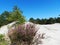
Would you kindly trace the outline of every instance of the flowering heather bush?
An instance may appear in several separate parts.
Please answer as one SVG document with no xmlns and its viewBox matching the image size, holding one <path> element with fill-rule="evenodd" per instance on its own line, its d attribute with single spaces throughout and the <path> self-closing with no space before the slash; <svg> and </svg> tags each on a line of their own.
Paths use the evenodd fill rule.
<svg viewBox="0 0 60 45">
<path fill-rule="evenodd" d="M 8 34 L 13 44 L 15 42 L 17 43 L 17 42 L 20 42 L 20 44 L 18 44 L 19 45 L 23 42 L 27 42 L 28 43 L 28 45 L 30 45 L 36 33 L 36 31 L 35 31 L 35 25 L 34 24 L 27 24 L 25 25 L 24 23 L 23 25 L 19 25 L 15 27 L 16 28 L 9 31 Z M 24 43 L 23 45 L 25 45 Z M 17 44 L 16 44 L 17 45 Z"/>
</svg>

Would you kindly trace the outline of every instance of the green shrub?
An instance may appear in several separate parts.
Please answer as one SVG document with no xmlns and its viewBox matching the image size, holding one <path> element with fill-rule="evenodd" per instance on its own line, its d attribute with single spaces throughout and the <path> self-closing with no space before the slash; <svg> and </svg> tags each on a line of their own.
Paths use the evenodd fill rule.
<svg viewBox="0 0 60 45">
<path fill-rule="evenodd" d="M 8 45 L 8 42 L 4 39 L 4 35 L 0 34 L 0 45 Z"/>
</svg>

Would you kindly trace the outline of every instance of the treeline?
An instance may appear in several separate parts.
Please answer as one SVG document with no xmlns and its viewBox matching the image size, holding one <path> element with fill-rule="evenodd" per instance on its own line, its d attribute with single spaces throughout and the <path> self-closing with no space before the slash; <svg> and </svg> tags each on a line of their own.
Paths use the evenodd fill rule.
<svg viewBox="0 0 60 45">
<path fill-rule="evenodd" d="M 11 12 L 7 11 L 5 11 L 1 14 L 0 15 L 0 27 L 4 25 L 8 24 L 14 21 L 19 21 L 19 23 L 21 23 L 25 22 L 25 19 L 23 15 L 22 16 L 22 11 L 16 6 L 14 6 L 12 11 Z"/>
<path fill-rule="evenodd" d="M 54 18 L 53 19 L 52 17 L 48 19 L 44 18 L 46 19 L 42 19 L 36 18 L 38 19 L 30 18 L 29 21 L 34 23 L 37 24 L 51 24 L 56 23 L 60 23 L 60 17 Z"/>
</svg>

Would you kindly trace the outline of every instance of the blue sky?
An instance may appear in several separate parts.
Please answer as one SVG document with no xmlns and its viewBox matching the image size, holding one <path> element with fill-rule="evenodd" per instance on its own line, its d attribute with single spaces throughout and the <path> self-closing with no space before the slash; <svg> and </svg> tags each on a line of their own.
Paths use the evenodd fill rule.
<svg viewBox="0 0 60 45">
<path fill-rule="evenodd" d="M 32 17 L 35 18 L 41 18 L 39 19 L 44 18 L 57 17 L 58 17 L 58 16 L 60 13 L 60 0 L 0 0 L 0 14 L 4 11 L 6 10 L 11 11 L 12 11 L 13 6 L 16 5 L 23 11 L 23 15 L 25 16 L 27 20 Z"/>
</svg>

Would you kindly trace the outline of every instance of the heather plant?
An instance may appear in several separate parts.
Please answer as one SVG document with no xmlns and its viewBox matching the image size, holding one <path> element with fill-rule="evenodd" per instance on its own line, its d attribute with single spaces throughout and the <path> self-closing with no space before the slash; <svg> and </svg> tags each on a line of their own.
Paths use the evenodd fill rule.
<svg viewBox="0 0 60 45">
<path fill-rule="evenodd" d="M 35 25 L 33 24 L 25 24 L 27 25 L 23 24 L 21 25 L 20 25 L 17 26 L 13 29 L 8 32 L 8 34 L 11 40 L 12 44 L 13 45 L 15 42 L 16 44 L 17 45 L 22 45 L 20 44 L 25 45 L 31 45 L 33 39 L 36 33 L 35 29 Z M 28 44 L 25 44 L 26 42 Z M 23 42 L 24 44 L 22 44 Z"/>
</svg>

